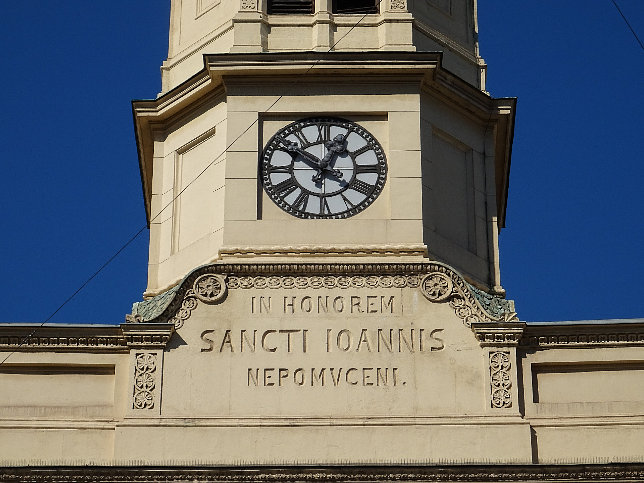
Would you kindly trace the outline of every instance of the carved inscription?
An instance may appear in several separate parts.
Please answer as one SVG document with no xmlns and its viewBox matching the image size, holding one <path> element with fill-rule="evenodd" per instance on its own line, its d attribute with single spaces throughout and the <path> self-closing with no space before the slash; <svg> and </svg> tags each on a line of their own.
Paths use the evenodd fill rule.
<svg viewBox="0 0 644 483">
<path fill-rule="evenodd" d="M 431 327 L 429 323 L 402 319 L 403 311 L 402 294 L 393 286 L 398 279 L 390 277 L 393 282 L 385 287 L 379 285 L 388 281 L 387 277 L 365 277 L 375 291 L 370 293 L 348 284 L 341 290 L 318 291 L 327 279 L 295 277 L 293 283 L 301 286 L 302 291 L 281 293 L 267 290 L 259 290 L 247 296 L 248 321 L 234 328 L 222 321 L 200 333 L 200 352 L 211 356 L 240 358 L 236 367 L 245 367 L 245 373 L 239 372 L 237 377 L 243 377 L 243 384 L 249 388 L 349 388 L 354 387 L 391 388 L 402 387 L 415 378 L 410 369 L 415 366 L 413 358 L 430 357 L 445 350 L 444 328 Z M 278 288 L 277 278 L 259 279 L 264 289 L 271 284 Z M 354 277 L 346 280 L 362 281 Z"/>
<path fill-rule="evenodd" d="M 307 314 L 339 314 L 348 315 L 353 314 L 357 315 L 366 314 L 400 314 L 401 306 L 395 295 L 368 295 L 364 296 L 354 295 L 319 295 L 285 296 L 280 297 L 259 295 L 250 297 L 250 313 L 254 315 L 267 314 L 284 314 L 288 315 Z"/>
<path fill-rule="evenodd" d="M 290 385 L 298 386 L 321 387 L 355 386 L 392 387 L 400 385 L 406 385 L 406 381 L 402 381 L 399 376 L 399 368 L 395 367 L 389 368 L 372 367 L 326 368 L 298 368 L 294 369 L 284 368 L 248 368 L 248 386 L 279 387 Z"/>
<path fill-rule="evenodd" d="M 324 340 L 324 352 L 388 353 L 418 353 L 439 351 L 445 349 L 445 343 L 441 337 L 442 328 L 427 329 L 423 328 L 387 328 L 335 329 L 327 328 Z M 200 352 L 237 353 L 254 353 L 258 352 L 277 353 L 295 353 L 306 354 L 310 346 L 309 329 L 297 328 L 293 329 L 241 329 L 237 331 L 230 329 L 206 329 L 201 334 L 202 346 Z"/>
<path fill-rule="evenodd" d="M 385 355 L 395 354 L 402 357 L 419 356 L 423 357 L 444 350 L 443 328 L 407 327 L 331 327 L 301 326 L 289 328 L 213 328 L 202 331 L 200 335 L 202 344 L 199 350 L 203 353 L 253 356 L 260 354 L 281 356 L 288 355 L 327 354 L 332 358 L 332 354 Z M 327 367 L 278 367 L 247 367 L 245 383 L 247 387 L 278 388 L 286 386 L 308 388 L 369 387 L 380 388 L 406 386 L 404 371 L 398 366 L 379 367 L 375 364 L 368 366 L 337 365 L 337 359 L 330 359 Z M 336 296 L 273 297 L 269 296 L 253 296 L 250 300 L 250 312 L 254 315 L 277 315 L 281 317 L 298 314 L 323 314 L 334 309 L 337 313 L 358 314 L 394 314 L 396 310 L 396 296 Z"/>
</svg>

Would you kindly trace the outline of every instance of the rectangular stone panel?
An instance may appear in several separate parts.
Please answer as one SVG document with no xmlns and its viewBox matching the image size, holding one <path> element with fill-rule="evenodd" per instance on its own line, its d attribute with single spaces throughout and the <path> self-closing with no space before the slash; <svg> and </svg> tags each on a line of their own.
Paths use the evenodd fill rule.
<svg viewBox="0 0 644 483">
<path fill-rule="evenodd" d="M 11 364 L 0 366 L 0 415 L 52 417 L 62 417 L 74 419 L 111 415 L 114 409 L 115 379 L 115 368 L 110 365 L 62 365 Z"/>
<path fill-rule="evenodd" d="M 417 287 L 417 278 L 365 276 L 229 278 L 226 299 L 214 304 L 198 303 L 177 332 L 165 355 L 166 369 L 163 376 L 162 417 L 297 418 L 355 418 L 428 417 L 485 413 L 487 392 L 484 355 L 469 329 L 448 303 L 434 304 L 425 299 Z"/>
<path fill-rule="evenodd" d="M 644 381 L 644 363 L 629 363 L 609 362 L 611 363 L 580 364 L 532 365 L 533 381 L 533 403 L 569 403 L 582 402 L 586 403 L 605 402 L 644 402 L 644 386 L 640 384 L 634 384 L 633 381 Z"/>
</svg>

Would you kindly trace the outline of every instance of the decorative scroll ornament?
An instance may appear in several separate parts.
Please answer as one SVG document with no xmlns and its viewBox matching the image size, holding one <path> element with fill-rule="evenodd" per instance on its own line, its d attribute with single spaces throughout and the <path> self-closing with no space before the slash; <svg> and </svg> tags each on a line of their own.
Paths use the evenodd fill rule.
<svg viewBox="0 0 644 483">
<path fill-rule="evenodd" d="M 258 289 L 262 290 L 293 289 L 333 290 L 358 289 L 391 289 L 418 288 L 431 303 L 448 302 L 456 314 L 468 327 L 473 322 L 505 322 L 517 320 L 513 302 L 496 295 L 487 294 L 467 283 L 460 274 L 450 267 L 438 262 L 420 263 L 291 263 L 233 264 L 221 263 L 199 267 L 172 289 L 149 300 L 135 303 L 131 314 L 125 317 L 127 322 L 149 323 L 173 323 L 177 329 L 181 328 L 199 302 L 210 304 L 221 303 L 225 298 L 228 290 L 240 290 Z"/>
<path fill-rule="evenodd" d="M 510 389 L 511 387 L 511 380 L 509 371 L 511 367 L 509 352 L 499 351 L 489 353 L 491 392 L 491 408 L 510 408 L 512 404 Z"/>
<path fill-rule="evenodd" d="M 429 266 L 433 269 L 420 280 L 420 289 L 425 298 L 434 303 L 438 303 L 447 301 L 454 312 L 468 327 L 474 322 L 501 322 L 518 321 L 514 308 L 513 302 L 485 293 L 469 284 L 456 272 L 448 266 L 437 263 L 433 263 Z"/>
<path fill-rule="evenodd" d="M 157 356 L 153 353 L 137 353 L 135 361 L 134 387 L 133 400 L 133 409 L 150 409 L 154 408 L 154 392 L 156 385 L 156 370 L 157 366 L 156 361 Z"/>
<path fill-rule="evenodd" d="M 127 323 L 147 322 L 153 319 L 167 307 L 173 300 L 177 291 L 181 287 L 178 285 L 150 299 L 139 302 L 135 302 L 133 305 L 131 314 L 127 314 L 125 318 Z"/>
<path fill-rule="evenodd" d="M 240 7 L 241 10 L 257 10 L 257 0 L 241 0 Z"/>
<path fill-rule="evenodd" d="M 181 328 L 186 320 L 190 317 L 192 312 L 197 306 L 199 301 L 209 304 L 217 303 L 223 300 L 227 293 L 227 289 L 226 280 L 224 276 L 216 274 L 210 274 L 206 273 L 197 277 L 193 283 L 191 289 L 187 290 L 179 309 L 169 322 L 174 324 L 176 329 Z"/>
</svg>

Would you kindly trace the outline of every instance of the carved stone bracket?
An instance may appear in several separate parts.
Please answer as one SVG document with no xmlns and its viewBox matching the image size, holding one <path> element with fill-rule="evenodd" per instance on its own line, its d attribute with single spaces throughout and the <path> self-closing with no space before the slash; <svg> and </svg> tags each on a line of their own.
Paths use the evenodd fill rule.
<svg viewBox="0 0 644 483">
<path fill-rule="evenodd" d="M 502 351 L 493 351 L 489 353 L 489 361 L 491 396 L 491 407 L 496 409 L 503 408 L 508 408 L 512 407 L 512 399 L 510 390 L 512 385 L 510 372 L 511 366 L 510 352 Z"/>
</svg>

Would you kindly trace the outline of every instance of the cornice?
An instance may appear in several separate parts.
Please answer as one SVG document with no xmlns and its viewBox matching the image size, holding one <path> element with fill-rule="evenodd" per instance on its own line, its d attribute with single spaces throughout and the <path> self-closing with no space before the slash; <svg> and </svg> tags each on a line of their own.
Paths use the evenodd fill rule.
<svg viewBox="0 0 644 483">
<path fill-rule="evenodd" d="M 581 323 L 566 322 L 547 324 L 527 324 L 520 345 L 526 348 L 542 349 L 561 348 L 610 347 L 635 346 L 644 346 L 644 322 L 612 321 L 605 322 Z"/>
<path fill-rule="evenodd" d="M 30 352 L 43 351 L 96 352 L 128 352 L 129 350 L 126 338 L 125 339 L 119 326 L 91 326 L 55 325 L 40 326 L 16 324 L 5 324 L 0 326 L 0 351 L 26 351 Z"/>
<path fill-rule="evenodd" d="M 486 322 L 473 322 L 472 329 L 476 338 L 482 347 L 512 347 L 518 345 L 523 334 L 526 324 L 522 322 L 508 322 L 491 324 Z"/>
<path fill-rule="evenodd" d="M 532 481 L 564 482 L 577 481 L 641 481 L 644 477 L 644 463 L 580 464 L 495 464 L 470 464 L 463 462 L 444 465 L 417 464 L 347 465 L 321 465 L 291 466 L 283 465 L 261 466 L 252 465 L 231 467 L 170 465 L 146 466 L 137 465 L 127 466 L 40 466 L 6 467 L 0 469 L 0 476 L 4 482 L 56 482 L 60 483 L 84 481 L 105 482 L 177 482 L 181 481 L 200 482 L 321 482 L 388 482 L 392 481 L 411 482 L 429 481 L 446 482 L 487 482 Z"/>
<path fill-rule="evenodd" d="M 224 257 L 289 256 L 296 255 L 316 257 L 336 256 L 346 257 L 388 255 L 427 257 L 427 245 L 419 245 L 335 245 L 331 246 L 327 245 L 273 246 L 251 246 L 239 247 L 225 246 L 220 249 L 221 256 Z"/>
<path fill-rule="evenodd" d="M 227 75 L 256 75 L 269 74 L 273 75 L 296 74 L 313 76 L 330 72 L 340 76 L 360 74 L 359 75 L 379 73 L 404 74 L 416 71 L 424 71 L 440 67 L 442 63 L 442 52 L 380 51 L 359 52 L 349 51 L 316 52 L 310 51 L 290 52 L 238 53 L 209 54 L 204 56 L 205 68 L 215 80 Z M 370 83 L 369 77 L 365 77 L 363 82 Z M 321 77 L 320 81 L 328 83 L 328 77 L 325 81 Z"/>
<path fill-rule="evenodd" d="M 478 67 L 478 59 L 474 53 L 466 47 L 416 18 L 412 21 L 414 29 L 415 29 L 457 54 L 465 60 L 470 62 Z"/>
<path fill-rule="evenodd" d="M 144 325 L 138 324 L 130 324 L 126 323 L 121 325 L 121 329 L 129 347 L 139 349 L 163 349 L 169 341 L 171 336 L 174 331 L 174 325 L 166 323 Z"/>
<path fill-rule="evenodd" d="M 131 348 L 162 349 L 166 345 L 174 331 L 173 324 L 147 324 L 143 326 L 139 324 L 123 324 L 119 326 L 105 325 L 89 326 L 79 325 L 53 324 L 45 326 L 13 324 L 6 324 L 0 325 L 0 352 L 53 352 L 118 352 L 127 353 Z"/>
</svg>

